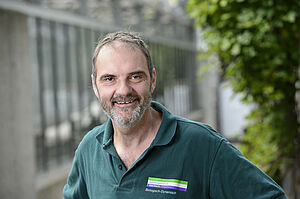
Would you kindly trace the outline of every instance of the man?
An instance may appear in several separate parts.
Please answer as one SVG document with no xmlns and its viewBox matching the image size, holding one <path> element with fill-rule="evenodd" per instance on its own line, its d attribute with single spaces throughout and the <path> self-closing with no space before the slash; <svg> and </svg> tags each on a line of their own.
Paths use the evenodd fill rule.
<svg viewBox="0 0 300 199">
<path fill-rule="evenodd" d="M 231 199 L 254 199 L 285 198 L 284 193 L 278 185 L 250 162 L 235 148 L 209 126 L 172 115 L 161 104 L 151 101 L 151 96 L 154 90 L 156 81 L 156 72 L 152 65 L 151 59 L 146 44 L 135 33 L 121 32 L 108 34 L 96 47 L 93 59 L 93 68 L 92 81 L 94 91 L 103 109 L 109 118 L 107 122 L 100 126 L 96 127 L 86 135 L 76 150 L 72 168 L 68 178 L 68 183 L 64 186 L 63 194 L 65 199 L 73 198 L 109 199 L 120 198 L 124 199 L 141 198 L 163 198 L 220 199 L 224 198 Z"/>
</svg>

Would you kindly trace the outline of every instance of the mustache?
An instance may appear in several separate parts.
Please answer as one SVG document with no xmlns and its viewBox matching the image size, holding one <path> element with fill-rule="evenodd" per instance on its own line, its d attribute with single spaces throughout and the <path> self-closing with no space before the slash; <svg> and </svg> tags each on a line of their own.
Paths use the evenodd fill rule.
<svg viewBox="0 0 300 199">
<path fill-rule="evenodd" d="M 120 102 L 133 101 L 138 100 L 138 101 L 140 100 L 140 96 L 132 94 L 127 94 L 129 95 L 119 95 L 112 98 L 111 101 L 112 103 L 116 102 Z"/>
</svg>

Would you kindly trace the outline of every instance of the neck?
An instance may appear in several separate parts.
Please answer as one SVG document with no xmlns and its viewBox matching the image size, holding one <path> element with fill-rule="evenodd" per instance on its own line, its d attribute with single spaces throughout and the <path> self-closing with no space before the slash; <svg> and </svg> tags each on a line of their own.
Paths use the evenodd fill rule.
<svg viewBox="0 0 300 199">
<path fill-rule="evenodd" d="M 161 117 L 160 113 L 154 110 L 153 108 L 149 107 L 145 112 L 143 116 L 139 122 L 134 126 L 130 128 L 122 128 L 118 126 L 113 122 L 114 134 L 114 145 L 118 145 L 122 147 L 127 148 L 136 147 L 145 143 L 151 144 L 151 143 L 155 137 L 161 122 Z"/>
<path fill-rule="evenodd" d="M 130 128 L 120 128 L 113 123 L 114 131 L 114 136 L 113 143 L 117 153 L 127 170 L 129 169 L 145 150 L 150 146 L 156 135 L 160 125 L 162 119 L 161 114 L 150 107 L 145 112 L 141 120 L 134 127 Z"/>
</svg>

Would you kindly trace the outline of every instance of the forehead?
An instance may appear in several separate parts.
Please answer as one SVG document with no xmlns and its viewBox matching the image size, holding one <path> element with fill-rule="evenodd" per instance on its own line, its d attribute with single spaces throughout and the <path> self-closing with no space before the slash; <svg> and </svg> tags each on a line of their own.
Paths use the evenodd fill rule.
<svg viewBox="0 0 300 199">
<path fill-rule="evenodd" d="M 128 42 L 122 41 L 120 41 L 116 40 L 118 41 L 113 41 L 108 43 L 101 47 L 100 51 L 99 49 L 99 54 L 104 51 L 111 50 L 125 49 L 129 51 L 129 50 L 134 51 L 138 51 L 142 53 L 143 54 L 142 50 L 140 49 L 139 48 L 136 44 Z"/>
<path fill-rule="evenodd" d="M 97 69 L 97 73 L 104 70 L 106 70 L 104 71 L 116 69 L 117 70 L 134 70 L 139 67 L 139 70 L 148 70 L 148 68 L 146 58 L 143 52 L 138 48 L 132 44 L 125 43 L 121 42 L 116 42 L 116 41 L 105 45 L 101 48 L 97 57 L 96 64 Z"/>
</svg>

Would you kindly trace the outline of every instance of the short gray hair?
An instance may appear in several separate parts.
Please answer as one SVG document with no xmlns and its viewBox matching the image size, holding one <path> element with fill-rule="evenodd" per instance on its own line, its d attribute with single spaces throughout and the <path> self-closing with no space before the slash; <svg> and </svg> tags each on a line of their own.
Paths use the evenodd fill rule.
<svg viewBox="0 0 300 199">
<path fill-rule="evenodd" d="M 96 77 L 96 61 L 101 48 L 107 44 L 117 41 L 123 43 L 131 45 L 136 48 L 141 50 L 145 56 L 151 80 L 153 77 L 153 66 L 150 54 L 148 48 L 146 44 L 138 34 L 134 32 L 130 32 L 118 31 L 120 32 L 109 33 L 101 40 L 98 43 L 94 51 L 93 57 L 92 60 L 93 67 L 92 68 L 92 73 L 95 79 Z"/>
</svg>

